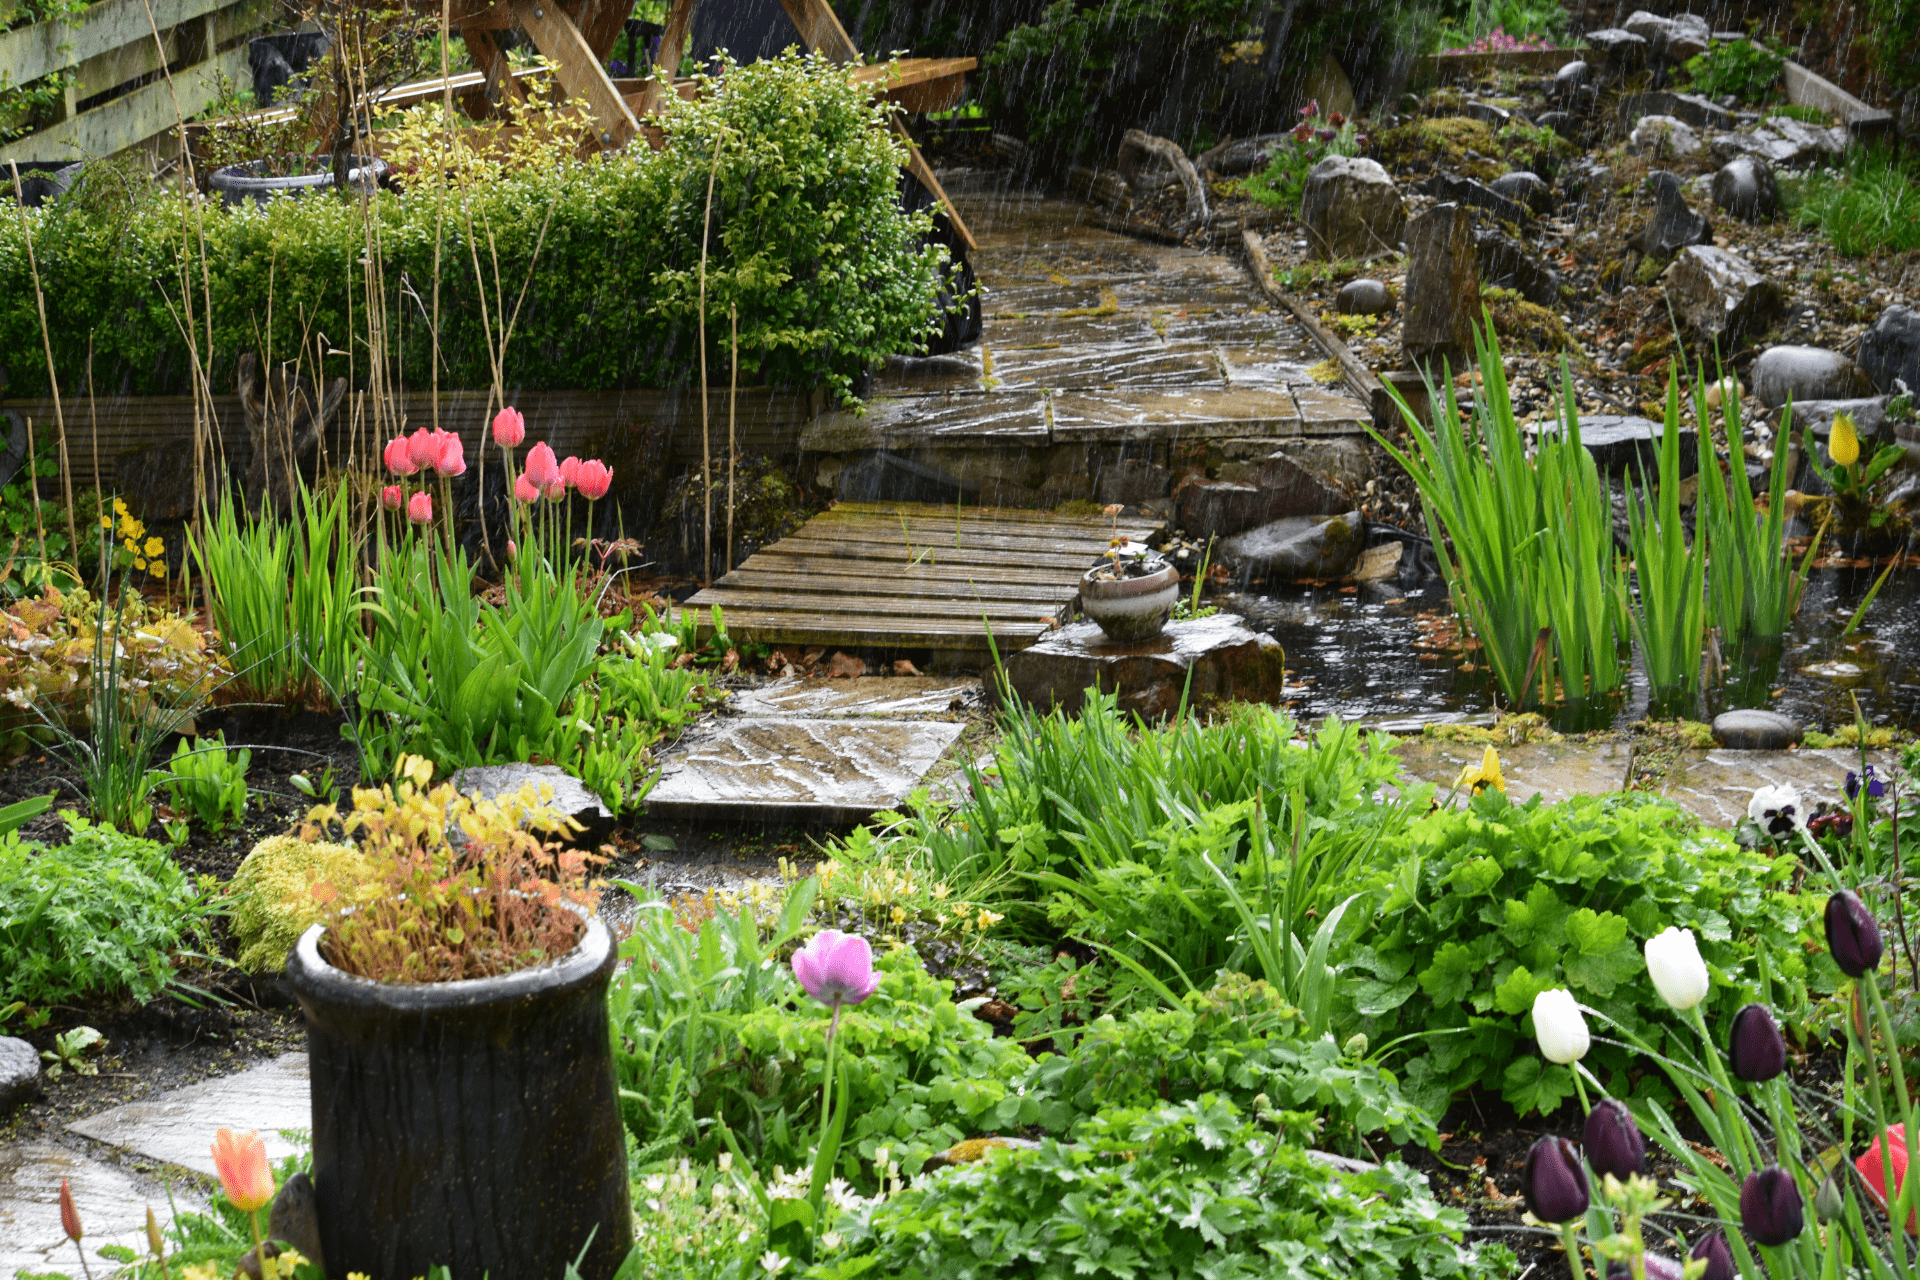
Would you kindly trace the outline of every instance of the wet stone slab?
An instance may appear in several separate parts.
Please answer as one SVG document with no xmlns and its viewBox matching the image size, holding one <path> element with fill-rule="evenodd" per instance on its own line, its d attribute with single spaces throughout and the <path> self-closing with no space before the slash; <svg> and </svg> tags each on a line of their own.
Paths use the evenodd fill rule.
<svg viewBox="0 0 1920 1280">
<path fill-rule="evenodd" d="M 83 1244 L 94 1275 L 104 1277 L 119 1266 L 96 1252 L 103 1246 L 122 1246 L 144 1256 L 147 1252 L 144 1230 L 146 1209 L 150 1204 L 163 1224 L 170 1218 L 166 1188 L 156 1183 L 145 1183 L 126 1171 L 48 1142 L 38 1140 L 0 1149 L 0 1280 L 11 1280 L 17 1273 L 62 1274 L 83 1280 L 80 1255 L 61 1230 L 59 1192 L 62 1179 L 68 1183 L 84 1229 Z M 204 1211 L 204 1201 L 189 1188 L 175 1186 L 172 1201 L 182 1211 Z"/>
<path fill-rule="evenodd" d="M 216 1129 L 258 1130 L 272 1162 L 295 1153 L 296 1149 L 279 1131 L 311 1128 L 311 1100 L 306 1054 L 292 1052 L 240 1073 L 191 1085 L 90 1116 L 70 1126 L 72 1132 L 161 1161 L 213 1176 L 217 1174 L 209 1148 Z"/>
<path fill-rule="evenodd" d="M 735 715 L 810 718 L 906 717 L 948 714 L 976 704 L 985 694 L 978 678 L 909 677 L 857 677 L 849 679 L 784 679 L 735 695 L 729 707 Z"/>
<path fill-rule="evenodd" d="M 1757 751 L 1720 748 L 1688 756 L 1668 778 L 1665 793 L 1713 825 L 1730 826 L 1746 815 L 1753 791 L 1763 785 L 1790 784 L 1797 789 L 1809 810 L 1820 801 L 1845 802 L 1844 782 L 1847 771 L 1860 769 L 1861 755 L 1857 749 L 1800 749 L 1789 751 Z M 1868 751 L 1865 759 L 1883 774 L 1895 763 L 1896 752 Z"/>
<path fill-rule="evenodd" d="M 1497 747 L 1509 797 L 1519 803 L 1540 792 L 1544 803 L 1555 803 L 1577 793 L 1602 794 L 1620 790 L 1628 770 L 1627 744 L 1571 744 L 1539 743 Z M 1410 775 L 1435 783 L 1444 794 L 1469 766 L 1478 766 L 1484 755 L 1485 745 L 1436 740 L 1414 739 L 1395 747 Z"/>
<path fill-rule="evenodd" d="M 843 824 L 861 821 L 877 811 L 900 805 L 965 728 L 959 722 L 883 721 L 781 717 L 729 717 L 710 722 L 684 737 L 664 761 L 662 775 L 646 799 L 650 815 L 669 819 Z"/>
</svg>

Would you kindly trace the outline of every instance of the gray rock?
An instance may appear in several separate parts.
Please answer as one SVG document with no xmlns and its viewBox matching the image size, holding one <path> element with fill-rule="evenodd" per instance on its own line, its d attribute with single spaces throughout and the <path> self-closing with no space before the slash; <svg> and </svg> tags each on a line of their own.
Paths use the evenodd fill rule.
<svg viewBox="0 0 1920 1280">
<path fill-rule="evenodd" d="M 42 1091 L 40 1058 L 32 1045 L 22 1039 L 0 1036 L 0 1118 L 4 1117 L 17 1106 L 38 1098 Z"/>
<path fill-rule="evenodd" d="M 1666 297 L 1680 321 L 1696 337 L 1707 344 L 1718 342 L 1723 351 L 1730 350 L 1732 340 L 1763 328 L 1779 314 L 1785 303 L 1785 291 L 1734 253 L 1714 246 L 1696 245 L 1682 249 L 1664 276 Z"/>
<path fill-rule="evenodd" d="M 1709 144 L 1712 154 L 1725 161 L 1744 155 L 1763 159 L 1777 167 L 1802 168 L 1834 160 L 1843 154 L 1849 142 L 1845 127 L 1822 128 L 1785 117 L 1770 117 L 1748 129 L 1716 136 Z"/>
<path fill-rule="evenodd" d="M 517 792 L 523 784 L 532 783 L 537 794 L 550 787 L 552 808 L 580 823 L 582 829 L 563 842 L 577 847 L 595 848 L 610 835 L 615 825 L 615 817 L 598 796 L 588 790 L 582 782 L 557 766 L 515 763 L 462 769 L 453 776 L 453 785 L 463 794 L 490 800 Z"/>
<path fill-rule="evenodd" d="M 1773 216 L 1778 207 L 1778 188 L 1771 165 L 1762 158 L 1743 156 L 1730 161 L 1713 175 L 1710 188 L 1712 202 L 1719 208 L 1745 221 L 1755 221 Z"/>
<path fill-rule="evenodd" d="M 1293 489 L 1271 489 L 1246 481 L 1215 481 L 1184 486 L 1176 496 L 1176 521 L 1188 536 L 1201 539 L 1230 537 L 1280 519 L 1317 514 L 1337 513 L 1347 505 L 1344 496 L 1302 473 L 1302 482 Z"/>
<path fill-rule="evenodd" d="M 1552 90 L 1557 96 L 1565 96 L 1590 82 L 1592 78 L 1592 72 L 1588 63 L 1582 60 L 1574 60 L 1562 65 L 1555 74 Z"/>
<path fill-rule="evenodd" d="M 1688 246 L 1711 243 L 1711 232 L 1708 220 L 1687 205 L 1679 176 L 1665 170 L 1655 170 L 1648 175 L 1647 182 L 1654 192 L 1655 206 L 1648 222 L 1626 242 L 1629 246 L 1644 254 L 1665 258 Z"/>
<path fill-rule="evenodd" d="M 1420 183 L 1419 190 L 1441 201 L 1459 204 L 1481 209 L 1504 221 L 1522 224 L 1531 222 L 1531 213 L 1526 206 L 1505 196 L 1476 180 L 1445 174 L 1437 174 Z"/>
<path fill-rule="evenodd" d="M 1482 122 L 1497 130 L 1503 128 L 1513 120 L 1513 113 L 1507 109 L 1477 100 L 1466 103 L 1459 112 L 1462 116 Z"/>
<path fill-rule="evenodd" d="M 1415 367 L 1436 369 L 1443 362 L 1455 369 L 1465 368 L 1474 357 L 1473 325 L 1480 320 L 1482 307 L 1471 216 L 1464 206 L 1444 202 L 1415 217 L 1407 226 L 1408 264 L 1401 339 L 1406 357 Z"/>
<path fill-rule="evenodd" d="M 1523 205 L 1536 214 L 1545 214 L 1551 211 L 1553 202 L 1551 188 L 1539 176 L 1529 171 L 1517 170 L 1503 175 L 1489 184 L 1490 189 L 1507 198 Z"/>
<path fill-rule="evenodd" d="M 1906 305 L 1893 305 L 1886 308 L 1862 337 L 1859 346 L 1859 364 L 1880 391 L 1892 393 L 1896 390 L 1896 380 L 1903 381 L 1909 393 L 1920 399 L 1920 311 Z"/>
<path fill-rule="evenodd" d="M 1707 51 L 1712 39 L 1711 25 L 1698 15 L 1682 14 L 1664 18 L 1643 10 L 1632 14 L 1623 25 L 1625 30 L 1646 40 L 1650 59 L 1678 64 Z"/>
<path fill-rule="evenodd" d="M 1378 162 L 1366 158 L 1333 156 L 1319 162 L 1308 175 L 1303 192 L 1301 217 L 1316 255 L 1323 258 L 1357 257 L 1399 246 L 1406 224 L 1405 204 L 1390 175 Z"/>
<path fill-rule="evenodd" d="M 1392 290 L 1382 282 L 1368 278 L 1352 280 L 1340 290 L 1335 301 L 1336 313 L 1345 314 L 1377 315 L 1392 311 L 1394 300 Z"/>
<path fill-rule="evenodd" d="M 1819 439 L 1830 435 L 1834 416 L 1843 412 L 1849 415 L 1854 424 L 1857 435 L 1864 441 L 1892 438 L 1886 419 L 1886 408 L 1892 397 L 1880 396 L 1833 400 L 1794 401 L 1792 420 L 1795 432 L 1810 431 Z"/>
<path fill-rule="evenodd" d="M 1103 505 L 1118 503 L 1128 506 L 1136 506 L 1165 499 L 1171 491 L 1172 475 L 1168 468 L 1137 458 L 1128 458 L 1102 465 L 1096 477 L 1095 488 L 1096 500 Z"/>
<path fill-rule="evenodd" d="M 1777 408 L 1791 399 L 1795 401 L 1845 399 L 1866 394 L 1872 390 L 1871 382 L 1863 370 L 1843 355 L 1826 349 L 1804 346 L 1777 346 L 1764 351 L 1754 362 L 1749 372 L 1751 393 L 1769 408 Z"/>
<path fill-rule="evenodd" d="M 1480 228 L 1474 232 L 1474 245 L 1482 287 L 1514 288 L 1529 301 L 1541 306 L 1556 307 L 1560 301 L 1561 280 L 1558 274 L 1518 240 L 1488 228 Z"/>
<path fill-rule="evenodd" d="M 1648 115 L 1640 119 L 1634 126 L 1628 137 L 1630 150 L 1659 158 L 1688 156 L 1698 153 L 1704 145 L 1693 128 L 1675 117 L 1662 115 Z"/>
<path fill-rule="evenodd" d="M 1610 475 L 1654 474 L 1658 467 L 1660 442 L 1664 431 L 1663 425 L 1639 416 L 1607 414 L 1583 415 L 1579 423 L 1581 440 L 1600 470 Z M 1698 470 L 1698 437 L 1694 431 L 1683 429 L 1678 438 L 1681 473 L 1684 478 Z"/>
<path fill-rule="evenodd" d="M 1007 683 L 1016 698 L 1041 710 L 1056 708 L 1068 714 L 1079 714 L 1088 687 L 1119 695 L 1119 709 L 1155 720 L 1178 712 L 1184 696 L 1190 705 L 1205 701 L 1236 700 L 1277 703 L 1283 694 L 1284 656 L 1277 640 L 1249 630 L 1238 617 L 1223 613 L 1192 621 L 1169 623 L 1155 640 L 1132 644 L 1110 642 L 1093 622 L 1077 623 L 1048 633 L 1035 644 L 1006 658 Z"/>
<path fill-rule="evenodd" d="M 1730 130 L 1736 126 L 1736 118 L 1732 112 L 1699 95 L 1664 91 L 1656 91 L 1622 96 L 1619 108 L 1622 123 L 1638 120 L 1647 116 L 1665 116 L 1678 119 L 1697 130 Z"/>
<path fill-rule="evenodd" d="M 1647 59 L 1649 46 L 1645 38 L 1620 28 L 1604 28 L 1589 32 L 1586 39 L 1589 47 L 1602 60 L 1605 73 L 1612 78 L 1643 65 Z"/>
<path fill-rule="evenodd" d="M 1612 193 L 1612 172 L 1610 167 L 1587 160 L 1583 160 L 1559 173 L 1557 181 L 1563 196 L 1583 204 L 1596 204 L 1605 202 Z"/>
<path fill-rule="evenodd" d="M 1342 578 L 1350 572 L 1364 547 L 1364 518 L 1358 510 L 1330 518 L 1298 517 L 1279 520 L 1228 539 L 1220 547 L 1220 561 L 1241 582 Z"/>
<path fill-rule="evenodd" d="M 1539 127 L 1548 129 L 1563 139 L 1573 140 L 1577 131 L 1573 116 L 1564 110 L 1555 110 L 1542 113 L 1535 121 Z"/>
<path fill-rule="evenodd" d="M 1778 713 L 1762 710 L 1733 710 L 1719 714 L 1711 725 L 1714 740 L 1723 747 L 1736 750 L 1784 750 L 1799 744 L 1804 728 L 1799 722 Z"/>
</svg>

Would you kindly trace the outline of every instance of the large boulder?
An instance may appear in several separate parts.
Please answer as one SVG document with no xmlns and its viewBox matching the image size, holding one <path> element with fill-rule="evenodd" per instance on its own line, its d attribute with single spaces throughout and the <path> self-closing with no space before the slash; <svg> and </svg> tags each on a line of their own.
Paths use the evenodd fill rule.
<svg viewBox="0 0 1920 1280">
<path fill-rule="evenodd" d="M 1378 315 L 1390 312 L 1394 306 L 1395 300 L 1392 290 L 1383 282 L 1370 278 L 1352 280 L 1340 289 L 1335 301 L 1335 309 L 1339 314 Z"/>
<path fill-rule="evenodd" d="M 1579 423 L 1581 442 L 1593 457 L 1598 470 L 1610 475 L 1654 474 L 1657 469 L 1664 425 L 1636 415 L 1594 414 L 1581 416 Z M 1698 471 L 1698 436 L 1692 429 L 1683 429 L 1676 440 L 1682 478 Z"/>
<path fill-rule="evenodd" d="M 580 830 L 561 841 L 581 848 L 595 848 L 611 834 L 616 823 L 613 813 L 578 779 L 556 766 L 515 763 L 462 769 L 451 780 L 458 792 L 479 799 L 495 800 L 518 792 L 524 784 L 532 784 L 535 795 L 561 814 L 580 824 Z"/>
<path fill-rule="evenodd" d="M 1896 392 L 1895 379 L 1905 382 L 1908 393 L 1920 398 L 1920 312 L 1906 305 L 1894 305 L 1886 308 L 1860 339 L 1858 363 L 1880 391 L 1889 393 Z"/>
<path fill-rule="evenodd" d="M 1599 59 L 1602 76 L 1607 79 L 1615 79 L 1642 66 L 1648 57 L 1649 43 L 1647 39 L 1621 28 L 1602 28 L 1587 33 L 1587 44 L 1591 54 Z"/>
<path fill-rule="evenodd" d="M 1364 546 L 1365 519 L 1358 510 L 1334 517 L 1296 517 L 1278 520 L 1226 540 L 1220 547 L 1219 560 L 1239 582 L 1337 579 L 1349 574 Z"/>
<path fill-rule="evenodd" d="M 1706 343 L 1719 343 L 1722 351 L 1731 350 L 1730 342 L 1741 336 L 1765 327 L 1785 306 L 1785 294 L 1782 288 L 1731 251 L 1707 245 L 1692 245 L 1682 250 L 1664 275 L 1667 298 L 1677 317 L 1693 336 Z"/>
<path fill-rule="evenodd" d="M 1284 654 L 1277 640 L 1249 630 L 1238 617 L 1223 613 L 1201 619 L 1169 623 L 1160 636 L 1148 641 L 1126 644 L 1109 640 L 1094 622 L 1078 623 L 1052 631 L 1031 646 L 1006 658 L 1007 683 L 1014 696 L 1037 709 L 1079 713 L 1088 687 L 1119 695 L 1119 710 L 1155 720 L 1176 713 L 1182 704 L 1221 700 L 1278 703 L 1284 688 Z"/>
<path fill-rule="evenodd" d="M 1679 177 L 1669 171 L 1655 170 L 1648 175 L 1647 182 L 1654 192 L 1655 206 L 1648 222 L 1626 242 L 1629 246 L 1648 256 L 1669 257 L 1687 246 L 1711 243 L 1711 228 L 1705 216 L 1692 210 L 1685 201 Z"/>
<path fill-rule="evenodd" d="M 1723 747 L 1738 750 L 1784 750 L 1798 745 L 1802 738 L 1803 728 L 1800 722 L 1779 713 L 1763 710 L 1732 710 L 1719 714 L 1712 723 L 1711 730 L 1715 742 Z"/>
<path fill-rule="evenodd" d="M 1714 174 L 1710 186 L 1711 197 L 1715 206 L 1740 219 L 1751 222 L 1771 217 L 1778 209 L 1778 187 L 1772 167 L 1764 158 L 1741 156 L 1730 161 Z"/>
<path fill-rule="evenodd" d="M 1360 157 L 1331 156 L 1317 164 L 1308 175 L 1303 192 L 1301 217 L 1314 253 L 1324 259 L 1357 257 L 1398 248 L 1406 227 L 1406 206 L 1390 175 L 1378 162 Z"/>
<path fill-rule="evenodd" d="M 1643 10 L 1632 14 L 1623 24 L 1625 30 L 1646 40 L 1649 58 L 1659 62 L 1680 63 L 1706 52 L 1712 42 L 1712 28 L 1705 18 L 1692 14 L 1681 14 L 1666 18 Z"/>
<path fill-rule="evenodd" d="M 1414 367 L 1437 369 L 1443 361 L 1456 370 L 1468 367 L 1475 355 L 1473 325 L 1480 320 L 1482 305 L 1471 214 L 1460 204 L 1442 203 L 1414 218 L 1407 226 L 1408 262 L 1401 337 L 1406 358 Z"/>
<path fill-rule="evenodd" d="M 1749 371 L 1751 393 L 1769 408 L 1777 408 L 1788 401 L 1839 400 L 1870 394 L 1872 386 L 1865 372 L 1851 360 L 1836 352 L 1817 347 L 1785 345 L 1769 348 L 1755 360 Z"/>
<path fill-rule="evenodd" d="M 1542 215 L 1551 212 L 1553 202 L 1551 189 L 1547 183 L 1534 172 L 1515 169 L 1489 183 L 1489 189 L 1528 208 L 1533 213 Z"/>
</svg>

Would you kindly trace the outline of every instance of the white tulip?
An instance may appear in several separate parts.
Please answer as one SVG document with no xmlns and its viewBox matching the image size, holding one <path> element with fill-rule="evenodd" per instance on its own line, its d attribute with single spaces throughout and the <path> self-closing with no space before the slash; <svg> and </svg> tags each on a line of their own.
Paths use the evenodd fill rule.
<svg viewBox="0 0 1920 1280">
<path fill-rule="evenodd" d="M 1705 964 L 1699 953 L 1696 939 L 1691 930 L 1670 927 L 1646 942 L 1645 954 L 1650 976 L 1661 998 L 1676 1010 L 1684 1011 L 1694 1008 L 1705 998 L 1710 986 L 1710 978 Z"/>
<path fill-rule="evenodd" d="M 1579 1006 L 1569 991 L 1564 988 L 1540 991 L 1535 998 L 1532 1009 L 1536 1037 L 1542 1054 L 1550 1062 L 1566 1065 L 1581 1060 L 1589 1050 L 1591 1039 L 1589 1030 Z"/>
</svg>

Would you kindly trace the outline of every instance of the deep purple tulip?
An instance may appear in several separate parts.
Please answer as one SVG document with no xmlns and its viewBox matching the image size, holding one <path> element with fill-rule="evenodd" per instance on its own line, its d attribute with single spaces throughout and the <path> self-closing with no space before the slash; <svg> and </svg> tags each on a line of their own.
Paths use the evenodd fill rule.
<svg viewBox="0 0 1920 1280">
<path fill-rule="evenodd" d="M 1705 1259 L 1707 1264 L 1700 1280 L 1735 1280 L 1738 1273 L 1725 1233 L 1717 1230 L 1702 1237 L 1695 1245 L 1689 1255 L 1689 1259 Z"/>
<path fill-rule="evenodd" d="M 1590 1203 L 1588 1181 L 1579 1153 L 1569 1140 L 1549 1135 L 1538 1139 L 1529 1150 L 1522 1176 L 1522 1190 L 1529 1212 L 1543 1222 L 1564 1223 L 1583 1216 Z"/>
<path fill-rule="evenodd" d="M 1586 1120 L 1583 1136 L 1586 1159 L 1596 1173 L 1603 1177 L 1608 1174 L 1624 1181 L 1633 1175 L 1645 1171 L 1646 1143 L 1629 1108 L 1618 1099 L 1607 1098 L 1595 1105 Z"/>
<path fill-rule="evenodd" d="M 1683 1264 L 1659 1254 L 1648 1252 L 1645 1256 L 1645 1273 L 1648 1280 L 1683 1280 L 1684 1274 Z M 1616 1260 L 1609 1263 L 1606 1270 L 1606 1280 L 1631 1280 L 1632 1274 L 1630 1263 L 1625 1260 Z"/>
<path fill-rule="evenodd" d="M 1740 1195 L 1742 1225 L 1757 1242 L 1766 1246 L 1781 1246 L 1797 1238 L 1804 1228 L 1803 1199 L 1790 1174 L 1776 1166 L 1769 1166 L 1748 1176 L 1742 1184 Z"/>
<path fill-rule="evenodd" d="M 1878 968 L 1885 950 L 1877 923 L 1871 912 L 1853 892 L 1844 890 L 1829 897 L 1825 910 L 1824 920 L 1827 943 L 1836 965 L 1848 976 L 1858 978 Z"/>
<path fill-rule="evenodd" d="M 1757 1002 L 1744 1005 L 1734 1016 L 1730 1041 L 1730 1056 L 1733 1075 L 1739 1080 L 1750 1083 L 1763 1083 L 1780 1075 L 1785 1069 L 1786 1049 L 1781 1030 L 1772 1012 L 1766 1005 Z"/>
</svg>

